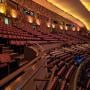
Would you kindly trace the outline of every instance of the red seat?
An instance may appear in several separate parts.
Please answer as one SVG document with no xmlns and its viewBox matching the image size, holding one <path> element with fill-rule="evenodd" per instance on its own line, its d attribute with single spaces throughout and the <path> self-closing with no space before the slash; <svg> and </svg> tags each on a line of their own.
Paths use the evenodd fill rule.
<svg viewBox="0 0 90 90">
<path fill-rule="evenodd" d="M 11 58 L 9 54 L 7 53 L 2 53 L 4 54 L 0 54 L 0 62 L 3 63 L 11 62 Z"/>
<path fill-rule="evenodd" d="M 65 65 L 64 65 L 57 74 L 59 76 L 60 76 L 64 73 L 66 68 Z"/>
<path fill-rule="evenodd" d="M 48 86 L 48 90 L 54 90 L 55 89 L 55 85 L 57 81 L 58 77 L 56 77 L 58 76 L 54 77 L 49 87 Z"/>
<path fill-rule="evenodd" d="M 64 90 L 66 82 L 66 80 L 63 80 L 61 85 L 60 90 Z"/>
<path fill-rule="evenodd" d="M 68 79 L 69 80 L 71 76 L 73 71 L 74 71 L 75 67 L 75 65 L 71 65 L 71 66 L 67 72 L 67 74 L 65 76 L 66 81 Z"/>
</svg>

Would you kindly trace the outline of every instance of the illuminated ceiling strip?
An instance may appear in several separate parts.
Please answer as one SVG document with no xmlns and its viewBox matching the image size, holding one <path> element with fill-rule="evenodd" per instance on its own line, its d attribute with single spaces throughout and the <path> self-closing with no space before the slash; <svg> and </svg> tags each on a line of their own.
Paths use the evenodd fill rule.
<svg viewBox="0 0 90 90">
<path fill-rule="evenodd" d="M 90 10 L 90 0 L 80 0 L 80 1 L 89 12 Z"/>
</svg>

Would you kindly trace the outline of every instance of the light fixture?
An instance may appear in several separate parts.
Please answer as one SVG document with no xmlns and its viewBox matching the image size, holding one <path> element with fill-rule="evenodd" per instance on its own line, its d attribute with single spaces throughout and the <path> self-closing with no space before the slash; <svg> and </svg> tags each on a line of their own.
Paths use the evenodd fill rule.
<svg viewBox="0 0 90 90">
<path fill-rule="evenodd" d="M 31 16 L 27 16 L 28 20 L 29 23 L 33 23 L 33 17 Z"/>
<path fill-rule="evenodd" d="M 52 24 L 52 28 L 55 28 L 55 24 Z"/>
<path fill-rule="evenodd" d="M 39 19 L 36 19 L 36 24 L 38 25 L 42 24 L 41 23 Z"/>
<path fill-rule="evenodd" d="M 16 10 L 12 9 L 11 8 L 10 13 L 13 18 L 17 18 L 17 14 Z"/>
<path fill-rule="evenodd" d="M 63 26 L 61 25 L 59 25 L 60 29 L 63 30 Z"/>
<path fill-rule="evenodd" d="M 68 29 L 68 27 L 66 25 L 65 28 L 66 32 Z"/>
<path fill-rule="evenodd" d="M 72 30 L 75 31 L 75 27 L 72 27 Z"/>
<path fill-rule="evenodd" d="M 80 31 L 80 27 L 77 27 L 77 31 Z"/>
<path fill-rule="evenodd" d="M 47 27 L 50 28 L 51 27 L 51 23 L 49 22 L 47 22 Z"/>
<path fill-rule="evenodd" d="M 5 3 L 0 3 L 0 13 L 5 14 L 6 14 L 6 8 Z"/>
</svg>

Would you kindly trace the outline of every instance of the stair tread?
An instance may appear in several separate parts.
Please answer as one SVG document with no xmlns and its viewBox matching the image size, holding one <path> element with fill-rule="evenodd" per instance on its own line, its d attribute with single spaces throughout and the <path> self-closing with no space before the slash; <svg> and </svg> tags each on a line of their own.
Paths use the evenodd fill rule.
<svg viewBox="0 0 90 90">
<path fill-rule="evenodd" d="M 0 44 L 0 46 L 4 46 L 4 44 Z"/>
<path fill-rule="evenodd" d="M 14 51 L 12 50 L 3 50 L 2 53 L 6 53 L 4 52 L 10 53 Z"/>
<path fill-rule="evenodd" d="M 10 55 L 17 55 L 17 53 L 10 53 Z"/>
<path fill-rule="evenodd" d="M 23 59 L 24 57 L 24 55 L 21 55 L 16 57 L 15 58 Z"/>
<path fill-rule="evenodd" d="M 9 49 L 9 47 L 1 47 L 4 49 Z"/>
</svg>

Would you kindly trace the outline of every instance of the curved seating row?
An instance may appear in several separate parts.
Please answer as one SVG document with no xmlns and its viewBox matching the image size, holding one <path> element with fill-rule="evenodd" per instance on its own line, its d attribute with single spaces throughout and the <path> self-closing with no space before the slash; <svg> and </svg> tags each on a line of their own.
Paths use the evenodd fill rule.
<svg viewBox="0 0 90 90">
<path fill-rule="evenodd" d="M 55 54 L 54 51 L 50 53 L 50 58 L 48 58 L 47 63 L 47 68 L 49 69 L 50 73 L 52 73 L 52 69 L 56 64 L 57 68 L 54 75 L 53 79 L 51 83 L 52 84 L 47 87 L 51 88 L 47 90 L 55 90 L 55 87 L 56 89 L 59 85 L 59 90 L 68 90 L 72 87 L 70 85 L 72 81 L 71 81 L 73 78 L 76 71 L 78 67 L 78 66 L 73 59 L 74 59 L 74 55 L 75 54 L 78 53 L 82 54 L 80 55 L 83 56 L 87 57 L 88 56 L 88 52 L 86 49 L 86 51 L 79 48 L 77 50 L 73 52 L 74 54 L 71 54 L 73 53 L 64 53 L 66 52 L 62 53 L 61 50 L 59 53 L 59 50 L 55 51 Z M 56 83 L 60 82 L 59 83 L 59 84 Z"/>
</svg>

